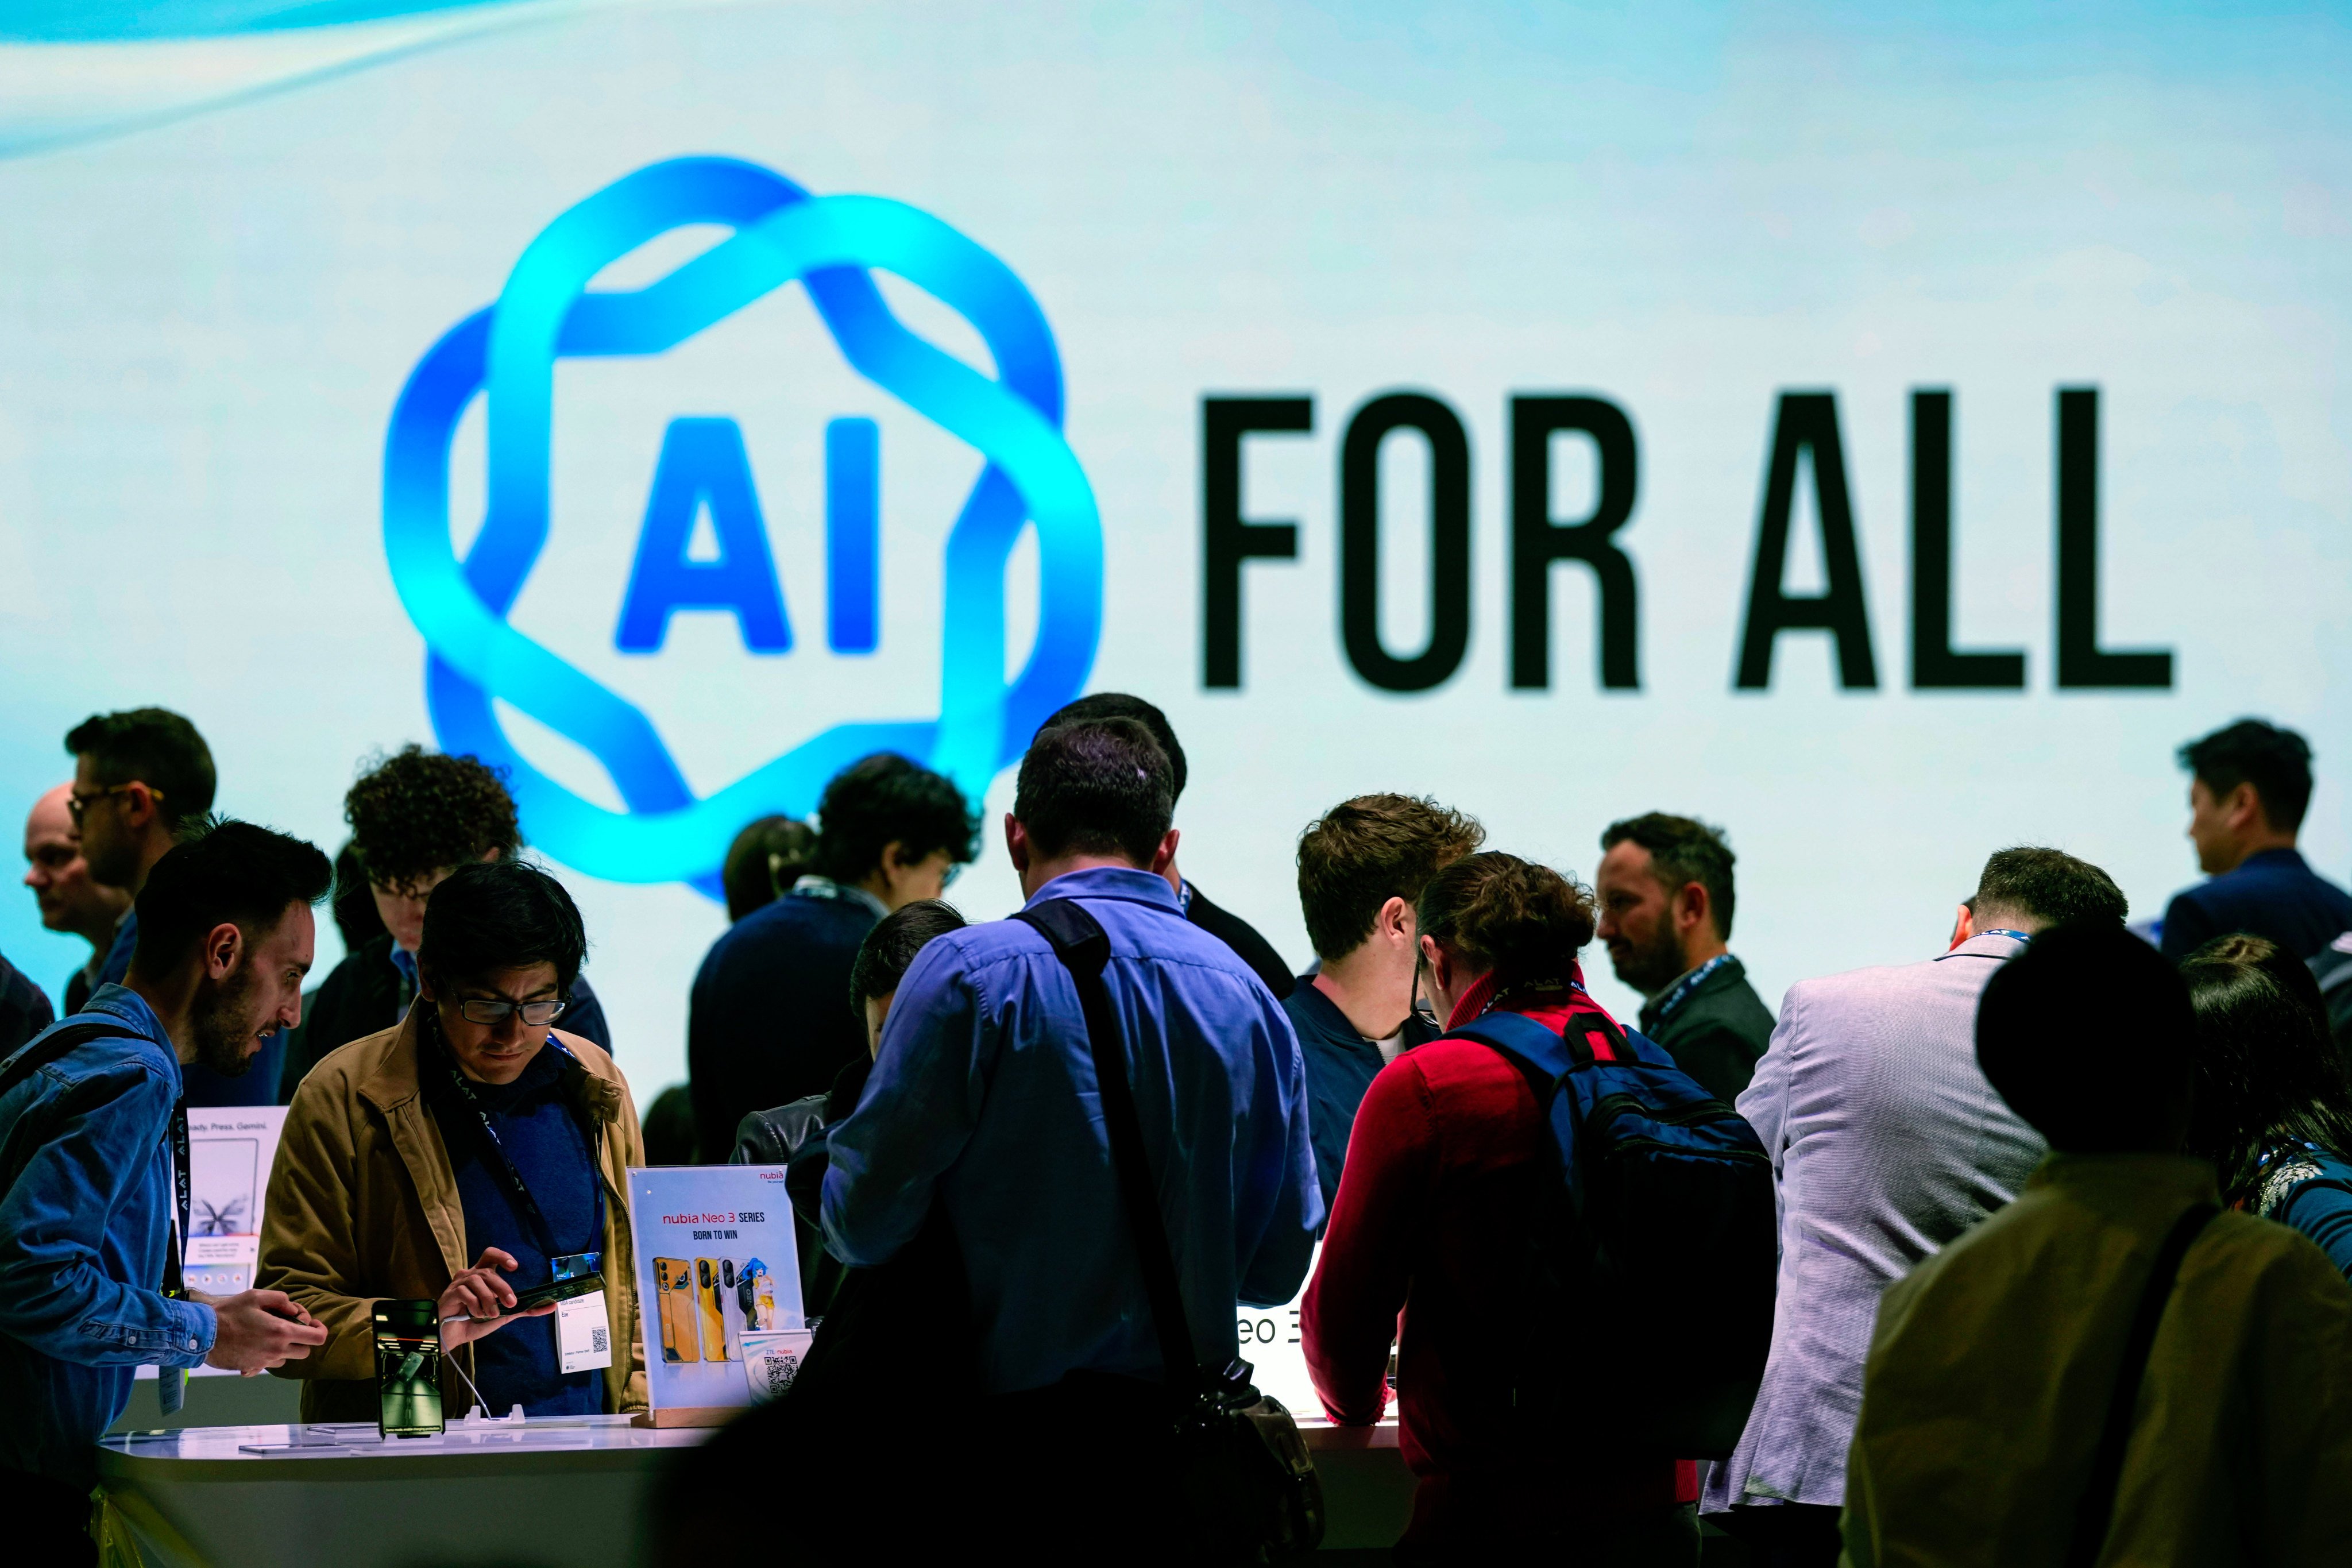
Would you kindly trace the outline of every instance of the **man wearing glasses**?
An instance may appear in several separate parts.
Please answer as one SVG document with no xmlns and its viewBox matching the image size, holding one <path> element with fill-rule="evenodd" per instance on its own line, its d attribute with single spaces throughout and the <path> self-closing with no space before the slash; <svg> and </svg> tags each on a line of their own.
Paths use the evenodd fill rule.
<svg viewBox="0 0 2352 1568">
<path fill-rule="evenodd" d="M 65 749 L 76 757 L 76 770 L 66 804 L 91 879 L 134 900 L 156 862 L 175 845 L 184 826 L 203 818 L 212 808 L 216 783 L 213 758 L 203 737 L 187 719 L 165 709 L 146 708 L 89 717 L 65 736 Z M 136 941 L 136 910 L 124 911 L 91 987 L 123 982 Z"/>
<path fill-rule="evenodd" d="M 646 1163 L 638 1119 L 625 1079 L 597 1045 L 561 1029 L 587 945 L 577 909 L 560 883 L 536 867 L 501 860 L 460 866 L 432 889 L 422 923 L 416 998 L 398 1026 L 334 1049 L 302 1081 L 292 1100 L 264 1206 L 259 1279 L 299 1302 L 330 1331 L 327 1343 L 299 1368 L 305 1421 L 374 1420 L 373 1307 L 379 1299 L 436 1300 L 445 1351 L 444 1407 L 454 1415 L 479 1398 L 497 1415 L 519 1405 L 532 1415 L 611 1413 L 645 1407 L 626 1211 L 626 1168 Z M 520 1292 L 591 1272 L 603 1276 L 604 1291 L 556 1308 L 514 1312 Z"/>
</svg>

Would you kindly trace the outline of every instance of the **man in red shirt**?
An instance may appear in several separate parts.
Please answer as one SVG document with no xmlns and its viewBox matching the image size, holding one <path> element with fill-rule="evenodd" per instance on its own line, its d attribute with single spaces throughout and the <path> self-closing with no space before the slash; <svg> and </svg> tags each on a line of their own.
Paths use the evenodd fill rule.
<svg viewBox="0 0 2352 1568">
<path fill-rule="evenodd" d="M 1532 1446 L 1508 1410 L 1514 1323 L 1526 1289 L 1527 1257 L 1555 1170 L 1536 1093 L 1520 1069 L 1496 1049 L 1475 1040 L 1442 1038 L 1408 1051 L 1377 1075 L 1360 1109 L 1318 1271 L 1303 1302 L 1303 1340 L 1310 1373 L 1332 1421 L 1369 1426 L 1384 1413 L 1391 1341 L 1397 1341 L 1401 1446 L 1419 1481 L 1412 1521 L 1398 1547 L 1399 1563 L 1489 1562 L 1512 1552 L 1575 1550 L 1578 1563 L 1696 1565 L 1697 1475 L 1692 1462 L 1617 1455 L 1605 1430 L 1563 1430 Z M 1600 1010 L 1582 988 L 1575 954 L 1595 930 L 1590 895 L 1559 874 L 1505 854 L 1483 853 L 1458 861 L 1430 880 L 1416 909 L 1426 993 L 1453 1028 L 1492 1010 L 1517 1012 L 1561 1031 L 1573 1013 Z M 1594 1354 L 1609 1355 L 1607 1325 L 1595 1325 Z"/>
</svg>

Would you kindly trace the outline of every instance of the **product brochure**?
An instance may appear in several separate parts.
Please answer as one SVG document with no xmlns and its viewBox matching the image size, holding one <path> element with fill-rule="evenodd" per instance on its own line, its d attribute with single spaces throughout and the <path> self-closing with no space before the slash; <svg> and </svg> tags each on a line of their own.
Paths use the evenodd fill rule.
<svg viewBox="0 0 2352 1568">
<path fill-rule="evenodd" d="M 285 1106 L 189 1109 L 191 1199 L 190 1230 L 184 1250 L 184 1276 L 187 1289 L 216 1296 L 233 1295 L 253 1288 L 257 1274 L 261 1209 L 287 1112 Z M 193 1375 L 235 1376 L 236 1373 L 206 1365 L 193 1369 Z M 138 1367 L 138 1377 L 154 1378 L 154 1366 Z"/>
<path fill-rule="evenodd" d="M 804 1323 L 793 1216 L 781 1166 L 703 1166 L 634 1169 L 629 1173 L 632 1226 L 649 1400 L 655 1426 L 705 1424 L 788 1388 L 811 1338 Z"/>
</svg>

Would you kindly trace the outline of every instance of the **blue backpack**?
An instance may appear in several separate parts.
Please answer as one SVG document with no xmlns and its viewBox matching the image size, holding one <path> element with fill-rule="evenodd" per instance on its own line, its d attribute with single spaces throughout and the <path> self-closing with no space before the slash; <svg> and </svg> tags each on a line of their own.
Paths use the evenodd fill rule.
<svg viewBox="0 0 2352 1568">
<path fill-rule="evenodd" d="M 1737 1445 L 1759 1385 L 1771 1336 L 1778 1262 L 1778 1223 L 1772 1165 L 1751 1126 L 1676 1068 L 1661 1047 L 1620 1026 L 1580 991 L 1565 1037 L 1528 1016 L 1494 1012 L 1450 1033 L 1494 1047 L 1527 1075 L 1550 1128 L 1557 1168 L 1541 1221 L 1528 1239 L 1523 1297 L 1512 1317 L 1523 1336 L 1511 1358 L 1510 1418 L 1530 1447 L 1552 1447 L 1576 1435 L 1598 1434 L 1615 1453 L 1683 1458 L 1726 1458 Z"/>
</svg>

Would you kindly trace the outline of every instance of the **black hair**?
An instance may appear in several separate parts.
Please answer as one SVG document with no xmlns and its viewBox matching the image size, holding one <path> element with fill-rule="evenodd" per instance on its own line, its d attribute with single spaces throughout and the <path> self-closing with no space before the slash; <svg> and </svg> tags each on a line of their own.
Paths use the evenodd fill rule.
<svg viewBox="0 0 2352 1568">
<path fill-rule="evenodd" d="M 2027 918 L 2046 928 L 2079 921 L 2102 921 L 2120 926 L 2127 911 L 2127 899 L 2102 868 L 2054 848 L 2020 846 L 1996 851 L 1985 863 L 1976 892 L 1965 902 L 1979 920 L 2004 915 Z"/>
<path fill-rule="evenodd" d="M 175 833 L 186 830 L 210 814 L 216 788 L 216 773 L 208 746 L 191 721 L 176 712 L 159 708 L 145 708 L 91 716 L 68 732 L 64 747 L 70 755 L 91 755 L 96 782 L 111 787 L 140 782 L 162 798 L 161 814 Z"/>
<path fill-rule="evenodd" d="M 1734 867 L 1736 858 L 1722 830 L 1691 818 L 1658 812 L 1614 822 L 1601 834 L 1601 847 L 1605 852 L 1628 840 L 1651 853 L 1653 873 L 1671 899 L 1685 886 L 1696 882 L 1706 890 L 1711 920 L 1717 940 L 1727 941 L 1731 933 L 1735 900 Z"/>
<path fill-rule="evenodd" d="M 326 896 L 333 879 L 331 863 L 315 846 L 288 835 L 237 820 L 198 822 L 156 862 L 136 900 L 138 929 L 133 962 L 143 976 L 169 973 L 187 958 L 207 933 L 225 922 L 236 924 L 250 940 L 276 926 L 294 905 L 311 906 Z"/>
<path fill-rule="evenodd" d="M 1981 994 L 1974 1026 L 1978 1060 L 1991 1087 L 2056 1150 L 2077 1152 L 2171 1152 L 2181 1130 L 2177 1121 L 2188 1095 L 2196 1024 L 2181 977 L 2151 945 L 2116 922 L 2102 920 L 2061 925 L 2034 937 L 2023 952 L 2000 965 Z"/>
<path fill-rule="evenodd" d="M 1034 852 L 1046 860 L 1075 853 L 1120 857 L 1139 867 L 1150 867 L 1172 822 L 1172 774 L 1169 759 L 1144 723 L 1131 718 L 1115 717 L 1045 728 L 1035 735 L 1019 767 L 1013 815 L 1024 829 Z"/>
<path fill-rule="evenodd" d="M 857 883 L 880 867 L 884 850 L 895 840 L 907 861 L 919 861 L 942 850 L 958 864 L 972 861 L 978 851 L 978 819 L 955 784 L 945 776 L 896 753 L 877 752 L 849 764 L 827 783 L 817 807 L 817 837 L 812 858 L 813 870 L 840 883 Z"/>
<path fill-rule="evenodd" d="M 2283 832 L 2296 831 L 2305 818 L 2313 787 L 2312 750 L 2301 733 L 2248 717 L 2178 748 L 2178 760 L 2217 797 L 2227 795 L 2242 783 L 2252 784 L 2271 827 Z"/>
<path fill-rule="evenodd" d="M 1163 711 L 1152 703 L 1129 693 L 1099 692 L 1083 696 L 1059 709 L 1039 726 L 1040 731 L 1060 725 L 1114 718 L 1131 719 L 1142 724 L 1167 756 L 1171 773 L 1171 805 L 1181 797 L 1189 774 L 1186 757 Z"/>
<path fill-rule="evenodd" d="M 461 864 L 435 888 L 427 900 L 417 958 L 420 972 L 437 987 L 471 983 L 496 972 L 550 962 L 556 969 L 558 994 L 569 998 L 585 956 L 586 940 L 581 917 L 569 893 L 554 877 L 520 860 Z"/>
<path fill-rule="evenodd" d="M 761 817 L 745 826 L 732 840 L 721 867 L 721 880 L 730 922 L 771 902 L 788 890 L 811 864 L 817 835 L 806 823 L 779 815 Z"/>
<path fill-rule="evenodd" d="M 2254 1196 L 2266 1157 L 2310 1143 L 2340 1159 L 2352 1159 L 2352 1078 L 2327 1031 L 2325 1018 L 2272 962 L 2279 956 L 2308 976 L 2307 968 L 2264 939 L 2234 934 L 2207 943 L 2183 960 L 2180 972 L 2195 1012 L 2198 1047 L 2194 1060 L 2197 1091 L 2188 1150 L 2215 1162 L 2225 1200 L 2234 1203 Z"/>
<path fill-rule="evenodd" d="M 866 934 L 853 960 L 850 999 L 853 1010 L 861 1015 L 866 1002 L 893 994 L 921 949 L 937 937 L 963 928 L 967 923 L 958 910 L 940 900 L 924 900 L 909 902 L 886 917 Z"/>
<path fill-rule="evenodd" d="M 379 758 L 345 795 L 345 817 L 353 833 L 352 846 L 368 881 L 389 891 L 405 891 L 443 870 L 488 857 L 510 858 L 522 846 L 517 809 L 499 773 L 470 755 L 432 753 L 414 744 L 387 758 Z"/>
</svg>

